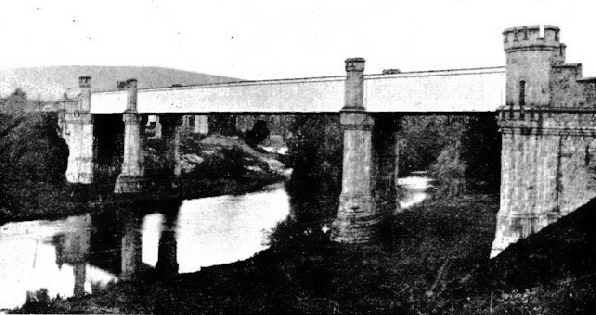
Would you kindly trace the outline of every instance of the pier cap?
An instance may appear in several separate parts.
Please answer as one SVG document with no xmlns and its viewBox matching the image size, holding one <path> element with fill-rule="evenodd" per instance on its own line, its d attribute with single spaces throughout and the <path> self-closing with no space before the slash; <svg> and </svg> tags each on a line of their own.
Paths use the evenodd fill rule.
<svg viewBox="0 0 596 315">
<path fill-rule="evenodd" d="M 135 78 L 131 78 L 126 81 L 126 86 L 129 88 L 137 88 L 138 84 L 137 79 Z"/>
<path fill-rule="evenodd" d="M 362 72 L 364 70 L 365 60 L 364 58 L 358 57 L 356 58 L 349 58 L 345 60 L 345 68 L 347 72 L 358 71 Z"/>
<path fill-rule="evenodd" d="M 91 81 L 91 77 L 89 76 L 79 76 L 78 79 L 79 88 L 90 88 Z"/>
</svg>

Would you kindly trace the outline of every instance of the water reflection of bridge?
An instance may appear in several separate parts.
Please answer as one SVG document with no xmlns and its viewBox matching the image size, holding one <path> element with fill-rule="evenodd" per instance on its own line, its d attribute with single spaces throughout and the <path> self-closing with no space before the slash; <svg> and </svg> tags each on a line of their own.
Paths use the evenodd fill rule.
<svg viewBox="0 0 596 315">
<path fill-rule="evenodd" d="M 56 265 L 68 264 L 73 266 L 75 280 L 74 294 L 79 295 L 85 293 L 86 272 L 87 266 L 95 266 L 112 274 L 118 275 L 120 279 L 133 279 L 141 271 L 153 268 L 143 263 L 143 218 L 151 207 L 145 204 L 134 204 L 127 207 L 107 210 L 111 213 L 76 216 L 67 218 L 69 229 L 53 237 L 52 242 L 56 250 Z M 175 228 L 181 201 L 159 204 L 159 212 L 163 213 L 165 218 L 160 229 L 157 264 L 155 270 L 157 274 L 169 276 L 178 274 L 177 251 L 177 241 L 175 235 Z"/>
<path fill-rule="evenodd" d="M 93 276 L 89 277 L 89 270 L 98 268 L 113 275 L 113 279 L 134 280 L 145 275 L 161 277 L 170 277 L 178 273 L 195 272 L 206 266 L 229 263 L 250 258 L 256 253 L 266 248 L 264 231 L 271 229 L 291 212 L 289 199 L 282 185 L 274 185 L 265 190 L 238 196 L 229 195 L 185 201 L 139 202 L 123 205 L 107 204 L 101 213 L 70 217 L 63 222 L 62 227 L 52 238 L 56 254 L 56 264 L 73 266 L 74 286 L 74 294 L 88 292 Z"/>
</svg>

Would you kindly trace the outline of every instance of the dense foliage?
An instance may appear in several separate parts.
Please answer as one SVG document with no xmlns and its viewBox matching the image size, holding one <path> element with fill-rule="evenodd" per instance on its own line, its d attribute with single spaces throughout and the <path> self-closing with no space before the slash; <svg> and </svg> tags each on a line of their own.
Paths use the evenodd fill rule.
<svg viewBox="0 0 596 315">
<path fill-rule="evenodd" d="M 300 206 L 294 207 L 295 215 L 299 216 L 302 222 L 307 221 L 318 221 L 319 224 L 334 217 L 336 213 L 338 198 L 341 188 L 343 149 L 342 135 L 339 123 L 339 115 L 305 115 L 297 116 L 290 129 L 293 136 L 287 144 L 293 160 L 291 164 L 293 168 L 291 180 L 286 186 L 291 196 L 298 200 L 308 200 L 312 206 L 304 207 Z"/>
<path fill-rule="evenodd" d="M 429 168 L 432 177 L 438 180 L 439 185 L 435 197 L 449 197 L 458 196 L 468 192 L 497 193 L 500 185 L 500 159 L 501 141 L 495 119 L 491 113 L 485 115 L 461 116 L 450 124 L 448 128 L 444 128 L 444 132 L 441 137 L 445 142 L 439 154 Z"/>
<path fill-rule="evenodd" d="M 57 113 L 25 113 L 26 96 L 21 90 L 17 90 L 2 102 L 2 113 L 0 117 L 0 214 L 9 216 L 15 207 L 36 207 L 47 208 L 52 201 L 53 191 L 63 189 L 64 176 L 68 153 L 68 149 L 64 141 L 58 134 Z"/>
</svg>

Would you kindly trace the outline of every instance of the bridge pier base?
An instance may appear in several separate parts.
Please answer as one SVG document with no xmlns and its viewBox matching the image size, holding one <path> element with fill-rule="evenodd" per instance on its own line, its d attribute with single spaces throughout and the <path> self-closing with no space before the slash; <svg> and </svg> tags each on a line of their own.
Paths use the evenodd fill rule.
<svg viewBox="0 0 596 315">
<path fill-rule="evenodd" d="M 372 129 L 374 125 L 374 119 L 363 111 L 362 112 L 340 113 L 340 122 L 344 130 L 344 145 L 342 189 L 339 199 L 339 211 L 333 224 L 332 239 L 339 242 L 358 243 L 368 242 L 376 237 L 376 227 L 383 218 L 377 214 L 377 206 L 373 191 L 372 181 L 374 176 L 372 134 Z"/>
<path fill-rule="evenodd" d="M 132 79 L 127 81 L 129 97 L 129 101 L 127 113 L 123 114 L 123 120 L 125 124 L 124 147 L 124 154 L 121 172 L 117 179 L 115 187 L 115 193 L 135 193 L 143 191 L 145 181 L 144 174 L 143 158 L 144 150 L 143 131 L 144 125 L 143 120 L 143 116 L 136 113 L 137 81 Z"/>
<path fill-rule="evenodd" d="M 69 149 L 69 153 L 66 172 L 66 180 L 70 183 L 91 184 L 93 180 L 94 159 L 93 140 L 93 117 L 90 111 L 91 92 L 90 81 L 91 78 L 87 76 L 82 76 L 78 78 L 81 91 L 76 109 L 69 108 L 65 113 L 65 131 L 66 141 Z"/>
<path fill-rule="evenodd" d="M 134 193 L 143 191 L 144 185 L 143 150 L 142 125 L 142 116 L 137 114 L 124 114 L 123 119 L 125 126 L 124 149 L 124 158 L 121 173 L 117 179 L 115 190 L 116 193 Z"/>
<path fill-rule="evenodd" d="M 360 58 L 346 60 L 347 77 L 345 83 L 345 105 L 340 113 L 340 123 L 344 131 L 343 140 L 344 150 L 343 161 L 342 189 L 339 199 L 339 210 L 332 229 L 332 240 L 347 243 L 365 243 L 378 239 L 381 225 L 396 208 L 397 200 L 397 191 L 395 179 L 397 175 L 397 145 L 393 120 L 386 117 L 373 117 L 365 111 L 363 104 L 363 78 L 364 60 Z"/>
<path fill-rule="evenodd" d="M 340 114 L 340 122 L 344 130 L 344 148 L 342 186 L 342 191 L 339 198 L 339 211 L 333 225 L 332 239 L 339 242 L 354 243 L 363 243 L 378 240 L 380 236 L 381 224 L 399 209 L 397 181 L 398 173 L 398 146 L 396 132 L 397 123 L 395 118 L 390 116 L 374 117 L 364 112 L 348 112 Z"/>
</svg>

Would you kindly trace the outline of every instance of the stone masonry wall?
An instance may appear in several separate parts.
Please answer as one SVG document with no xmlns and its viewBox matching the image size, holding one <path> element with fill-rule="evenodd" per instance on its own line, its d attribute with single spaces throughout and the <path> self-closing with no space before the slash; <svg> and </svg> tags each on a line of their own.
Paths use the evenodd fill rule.
<svg viewBox="0 0 596 315">
<path fill-rule="evenodd" d="M 511 243 L 537 232 L 560 217 L 573 211 L 596 196 L 596 113 L 574 109 L 558 110 L 523 111 L 519 109 L 512 111 L 501 111 L 499 119 L 502 134 L 502 175 L 500 211 L 497 220 L 497 227 L 492 256 L 496 255 Z"/>
<path fill-rule="evenodd" d="M 596 79 L 582 79 L 582 65 L 565 63 L 565 45 L 559 42 L 559 28 L 545 25 L 543 37 L 538 26 L 509 27 L 503 34 L 507 65 L 506 105 L 499 110 L 498 121 L 502 135 L 502 165 L 501 200 L 491 257 L 495 256 L 510 244 L 539 231 L 544 227 L 576 209 L 596 196 L 596 107 Z"/>
</svg>

